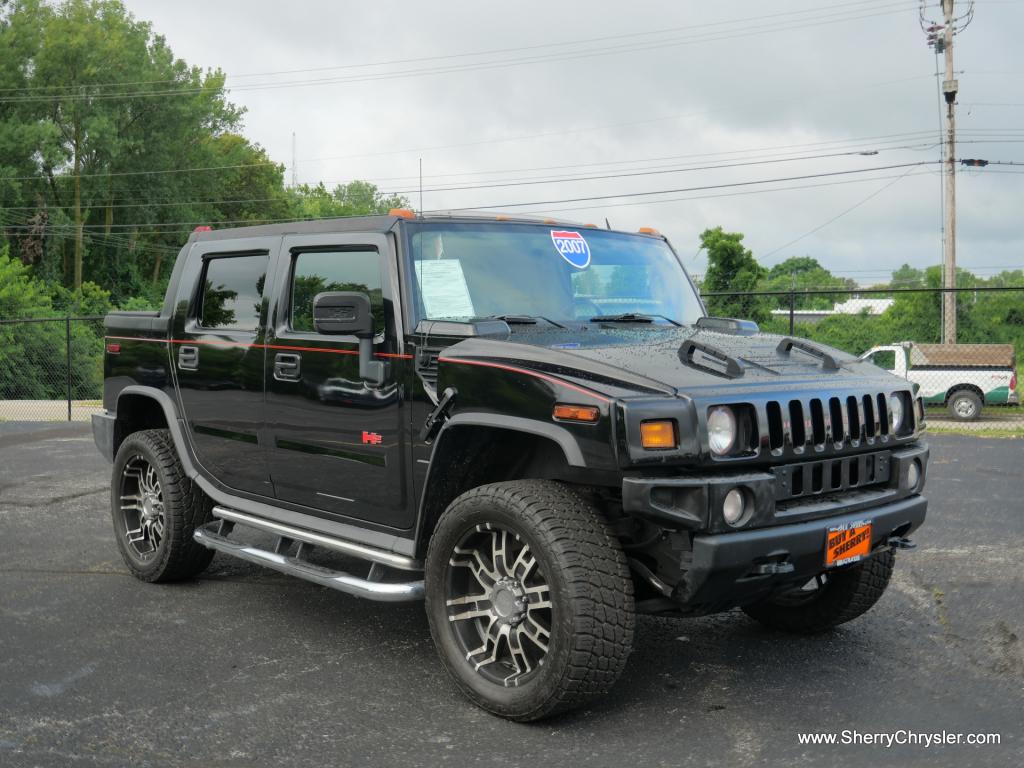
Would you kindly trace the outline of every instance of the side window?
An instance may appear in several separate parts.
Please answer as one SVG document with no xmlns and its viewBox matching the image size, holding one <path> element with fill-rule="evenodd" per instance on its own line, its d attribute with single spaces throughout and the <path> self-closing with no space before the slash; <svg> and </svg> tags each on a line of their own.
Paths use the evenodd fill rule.
<svg viewBox="0 0 1024 768">
<path fill-rule="evenodd" d="M 200 325 L 205 328 L 221 330 L 254 331 L 259 325 L 263 293 L 269 256 L 265 254 L 246 256 L 227 256 L 208 259 L 204 270 L 203 287 L 198 316 Z"/>
<path fill-rule="evenodd" d="M 313 300 L 318 293 L 342 291 L 366 293 L 369 297 L 373 314 L 375 335 L 383 334 L 385 328 L 380 257 L 375 249 L 364 248 L 353 250 L 311 251 L 295 254 L 292 273 L 290 326 L 293 331 L 313 332 Z"/>
<path fill-rule="evenodd" d="M 891 350 L 881 350 L 871 355 L 871 362 L 875 365 L 889 371 L 895 370 L 896 362 L 895 351 Z"/>
</svg>

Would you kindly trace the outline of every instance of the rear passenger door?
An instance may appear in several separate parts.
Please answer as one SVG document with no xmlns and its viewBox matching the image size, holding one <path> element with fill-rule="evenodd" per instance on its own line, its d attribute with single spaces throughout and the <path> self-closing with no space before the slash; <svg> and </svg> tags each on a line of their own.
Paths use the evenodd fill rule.
<svg viewBox="0 0 1024 768">
<path fill-rule="evenodd" d="M 282 243 L 275 303 L 266 366 L 269 462 L 275 491 L 280 500 L 306 506 L 332 517 L 352 518 L 394 528 L 409 528 L 412 523 L 408 502 L 408 413 L 400 384 L 408 373 L 402 349 L 395 254 L 389 237 L 379 233 L 347 234 L 286 236 Z M 358 291 L 368 294 L 374 318 L 374 357 L 387 363 L 383 384 L 368 385 L 359 375 L 358 340 L 352 336 L 319 335 L 313 328 L 313 301 L 316 294 L 327 291 Z"/>
<path fill-rule="evenodd" d="M 199 259 L 192 258 L 181 282 L 176 304 L 171 351 L 181 409 L 196 459 L 212 478 L 230 488 L 272 497 L 269 472 L 260 438 L 264 423 L 264 340 L 269 291 L 268 280 L 270 262 L 281 237 L 198 242 Z"/>
</svg>

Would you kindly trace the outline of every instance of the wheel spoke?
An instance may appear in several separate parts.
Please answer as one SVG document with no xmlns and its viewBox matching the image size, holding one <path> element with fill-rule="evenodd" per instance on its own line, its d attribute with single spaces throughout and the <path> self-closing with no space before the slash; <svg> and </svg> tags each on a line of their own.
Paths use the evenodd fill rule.
<svg viewBox="0 0 1024 768">
<path fill-rule="evenodd" d="M 547 652 L 548 648 L 547 642 L 550 637 L 550 632 L 535 621 L 533 617 L 528 615 L 524 622 L 517 629 L 520 637 L 526 637 L 545 653 Z"/>
<path fill-rule="evenodd" d="M 525 544 L 516 559 L 511 569 L 511 575 L 521 580 L 525 580 L 536 565 L 536 560 L 533 556 L 529 546 Z"/>
<path fill-rule="evenodd" d="M 474 669 L 478 670 L 485 665 L 495 663 L 497 659 L 501 637 L 508 635 L 508 626 L 500 625 L 496 617 L 493 617 L 484 630 L 484 643 L 478 648 L 467 652 L 467 660 L 474 665 Z"/>
<path fill-rule="evenodd" d="M 490 530 L 491 540 L 491 559 L 495 572 L 502 575 L 507 575 L 507 533 L 504 529 Z"/>
<path fill-rule="evenodd" d="M 529 610 L 547 608 L 551 608 L 549 589 L 547 583 L 528 587 L 525 590 L 527 597 Z"/>
<path fill-rule="evenodd" d="M 512 662 L 516 668 L 516 672 L 503 679 L 506 686 L 514 686 L 518 684 L 519 678 L 533 670 L 529 659 L 520 641 L 520 633 L 518 630 L 508 633 L 507 640 Z"/>
<path fill-rule="evenodd" d="M 487 589 L 497 581 L 499 577 L 498 573 L 486 564 L 478 549 L 464 549 L 457 547 L 454 550 L 455 554 L 473 559 L 460 559 L 452 558 L 449 563 L 453 566 L 468 568 L 473 574 L 480 586 Z"/>
</svg>

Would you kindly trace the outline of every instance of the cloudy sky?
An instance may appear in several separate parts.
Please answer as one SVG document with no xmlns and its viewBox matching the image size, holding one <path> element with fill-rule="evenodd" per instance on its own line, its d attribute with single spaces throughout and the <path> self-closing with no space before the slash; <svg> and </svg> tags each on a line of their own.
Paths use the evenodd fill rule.
<svg viewBox="0 0 1024 768">
<path fill-rule="evenodd" d="M 761 262 L 770 265 L 792 255 L 810 254 L 837 273 L 872 283 L 903 262 L 924 266 L 941 262 L 941 204 L 939 166 L 940 155 L 936 60 L 919 25 L 917 0 L 650 2 L 463 1 L 360 3 L 331 0 L 125 0 L 129 9 L 166 37 L 176 54 L 193 64 L 225 70 L 233 101 L 248 108 L 244 132 L 292 170 L 292 132 L 297 136 L 296 171 L 299 182 L 372 180 L 384 191 L 406 192 L 418 208 L 418 163 L 423 162 L 424 209 L 480 208 L 540 213 L 627 229 L 652 225 L 668 235 L 694 273 L 706 266 L 697 250 L 699 232 L 712 225 L 740 232 Z M 977 0 L 974 20 L 957 40 L 959 156 L 1024 162 L 1024 51 L 1024 0 Z M 980 274 L 1024 266 L 1024 168 L 994 167 L 959 174 L 959 264 Z M 939 18 L 938 0 L 927 0 L 926 15 Z"/>
</svg>

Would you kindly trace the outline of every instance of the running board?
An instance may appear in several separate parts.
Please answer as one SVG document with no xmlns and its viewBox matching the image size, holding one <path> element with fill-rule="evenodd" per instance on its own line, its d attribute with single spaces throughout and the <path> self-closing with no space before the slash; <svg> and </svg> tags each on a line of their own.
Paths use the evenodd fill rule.
<svg viewBox="0 0 1024 768">
<path fill-rule="evenodd" d="M 318 566 L 292 556 L 229 540 L 226 535 L 234 525 L 229 521 L 214 521 L 195 530 L 193 536 L 195 541 L 208 548 L 326 587 L 359 597 L 386 602 L 402 602 L 422 600 L 424 595 L 424 580 L 399 583 L 373 580 L 382 570 L 379 564 L 371 565 L 369 577 L 364 580 L 347 573 Z M 282 537 L 279 541 L 278 549 L 286 549 L 292 543 Z"/>
<path fill-rule="evenodd" d="M 250 527 L 278 536 L 312 545 L 319 546 L 375 563 L 403 570 L 422 571 L 424 566 L 420 561 L 387 551 L 299 528 L 258 517 L 222 506 L 218 505 L 212 509 L 212 516 Z"/>
</svg>

